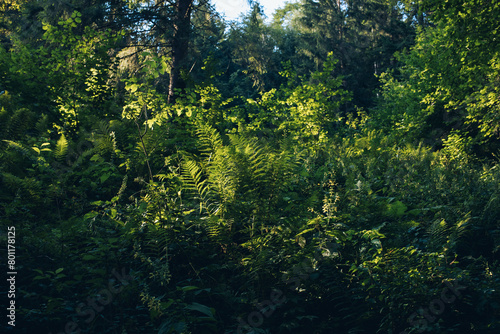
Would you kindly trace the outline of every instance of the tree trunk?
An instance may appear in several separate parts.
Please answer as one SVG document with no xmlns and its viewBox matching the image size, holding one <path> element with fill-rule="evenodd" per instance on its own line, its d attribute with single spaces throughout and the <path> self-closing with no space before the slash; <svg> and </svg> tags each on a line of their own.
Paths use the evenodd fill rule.
<svg viewBox="0 0 500 334">
<path fill-rule="evenodd" d="M 177 96 L 176 89 L 184 88 L 184 83 L 180 75 L 181 70 L 184 61 L 187 56 L 190 37 L 191 23 L 191 15 L 193 0 L 176 0 L 174 7 L 175 9 L 175 13 L 173 25 L 174 31 L 172 43 L 172 60 L 169 86 L 168 103 L 174 103 Z"/>
</svg>

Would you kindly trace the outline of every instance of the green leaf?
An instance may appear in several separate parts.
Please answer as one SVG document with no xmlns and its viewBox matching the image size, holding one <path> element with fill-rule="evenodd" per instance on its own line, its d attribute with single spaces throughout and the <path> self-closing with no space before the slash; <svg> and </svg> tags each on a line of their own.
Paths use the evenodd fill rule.
<svg viewBox="0 0 500 334">
<path fill-rule="evenodd" d="M 166 309 L 172 305 L 175 301 L 174 299 L 170 299 L 166 302 L 161 303 L 162 309 Z"/>
<path fill-rule="evenodd" d="M 133 85 L 129 85 L 127 88 L 127 90 L 131 93 L 133 93 L 137 91 L 139 86 L 138 84 L 131 84 Z"/>
<path fill-rule="evenodd" d="M 316 230 L 315 226 L 314 228 L 305 229 L 305 230 L 296 235 L 296 237 L 298 237 L 309 232 L 314 231 Z"/>
<path fill-rule="evenodd" d="M 194 302 L 190 305 L 186 306 L 186 309 L 198 311 L 208 316 L 209 318 L 214 319 L 215 309 L 209 307 L 195 302 Z"/>
<path fill-rule="evenodd" d="M 390 216 L 397 217 L 401 217 L 406 212 L 407 208 L 407 206 L 403 203 L 401 201 L 397 201 L 394 203 L 388 204 L 387 209 L 387 214 Z"/>
<path fill-rule="evenodd" d="M 413 209 L 407 212 L 409 215 L 413 215 L 416 216 L 420 214 L 420 212 L 421 214 L 423 210 L 419 209 Z"/>
<path fill-rule="evenodd" d="M 93 211 L 91 212 L 90 212 L 84 215 L 84 219 L 91 219 L 97 216 L 98 214 L 99 213 Z"/>
<path fill-rule="evenodd" d="M 100 181 L 102 183 L 103 183 L 112 175 L 110 174 L 103 174 L 102 176 L 101 174 Z"/>
<path fill-rule="evenodd" d="M 147 202 L 142 201 L 140 204 L 138 209 L 141 214 L 145 212 L 147 210 L 148 204 Z"/>
</svg>

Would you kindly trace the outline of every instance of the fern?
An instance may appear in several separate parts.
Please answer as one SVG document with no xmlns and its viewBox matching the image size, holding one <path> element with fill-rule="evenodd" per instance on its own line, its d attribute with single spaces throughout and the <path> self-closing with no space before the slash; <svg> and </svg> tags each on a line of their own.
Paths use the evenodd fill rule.
<svg viewBox="0 0 500 334">
<path fill-rule="evenodd" d="M 217 216 L 212 216 L 204 218 L 204 227 L 206 231 L 209 238 L 215 243 L 227 245 L 230 241 L 233 235 L 233 231 L 232 226 L 233 225 L 232 220 L 227 220 Z"/>
<path fill-rule="evenodd" d="M 264 149 L 255 140 L 243 138 L 239 136 L 230 135 L 230 144 L 226 147 L 221 148 L 214 153 L 213 162 L 207 166 L 210 181 L 218 190 L 225 203 L 244 200 L 246 202 L 255 203 L 260 189 L 262 189 L 262 182 L 266 173 Z"/>
<path fill-rule="evenodd" d="M 432 251 L 437 251 L 441 249 L 445 243 L 448 235 L 448 226 L 445 220 L 436 220 L 428 227 L 427 232 L 429 236 L 428 248 Z"/>
<path fill-rule="evenodd" d="M 219 210 L 218 204 L 214 201 L 212 192 L 208 183 L 207 179 L 203 179 L 203 172 L 199 165 L 195 161 L 188 158 L 184 158 L 181 167 L 181 172 L 182 180 L 186 189 L 195 193 L 200 201 L 200 215 L 203 211 L 203 209 L 207 210 L 209 215 L 215 215 Z"/>
<path fill-rule="evenodd" d="M 78 166 L 82 164 L 89 156 L 91 156 L 95 154 L 96 150 L 95 148 L 91 148 L 82 152 L 78 157 L 73 164 L 73 168 Z"/>
<path fill-rule="evenodd" d="M 218 151 L 218 150 L 222 148 L 223 144 L 222 139 L 219 133 L 214 128 L 207 124 L 203 122 L 198 122 L 196 132 L 198 136 L 201 146 L 200 150 L 204 155 L 206 157 L 210 160 L 211 155 Z"/>
<path fill-rule="evenodd" d="M 31 160 L 36 161 L 36 157 L 33 151 L 25 147 L 21 144 L 17 142 L 9 140 L 3 140 L 3 142 L 7 143 L 9 149 L 10 148 L 19 153 L 24 157 L 28 158 Z"/>
<path fill-rule="evenodd" d="M 450 233 L 448 237 L 448 244 L 447 248 L 450 250 L 454 250 L 458 244 L 458 243 L 460 239 L 467 231 L 470 219 L 471 219 L 470 215 L 470 211 L 468 214 L 466 214 L 464 218 L 458 221 L 455 225 L 450 228 Z"/>
<path fill-rule="evenodd" d="M 22 108 L 15 111 L 12 115 L 7 123 L 6 128 L 4 133 L 6 133 L 8 138 L 15 140 L 23 138 L 22 137 L 28 129 L 32 128 L 32 124 L 34 123 L 34 113 L 29 110 L 25 108 Z"/>
<path fill-rule="evenodd" d="M 46 135 L 50 126 L 49 119 L 49 118 L 46 114 L 42 114 L 40 118 L 36 123 L 35 128 L 40 136 L 42 136 Z"/>
<path fill-rule="evenodd" d="M 464 234 L 467 230 L 468 223 L 470 219 L 470 214 L 468 214 L 461 220 L 460 220 L 455 224 L 450 226 L 446 223 L 444 219 L 440 221 L 438 219 L 432 223 L 427 230 L 427 234 L 429 235 L 429 242 L 428 246 L 430 250 L 437 251 L 443 250 L 446 252 L 455 249 L 460 239 Z"/>
<path fill-rule="evenodd" d="M 180 177 L 183 183 L 183 188 L 193 194 L 199 203 L 199 212 L 203 219 L 203 223 L 209 237 L 216 242 L 224 243 L 236 235 L 247 235 L 252 238 L 268 231 L 268 226 L 280 221 L 279 211 L 275 209 L 283 196 L 279 195 L 288 187 L 299 164 L 299 155 L 287 150 L 280 152 L 275 152 L 271 148 L 255 138 L 249 138 L 242 135 L 228 135 L 229 141 L 225 145 L 218 131 L 206 124 L 197 124 L 198 143 L 201 154 L 197 157 L 181 151 L 182 159 Z"/>
<path fill-rule="evenodd" d="M 1 173 L 3 183 L 7 189 L 9 189 L 12 193 L 23 196 L 27 199 L 34 200 L 39 200 L 43 191 L 42 182 L 37 180 L 33 178 L 21 178 L 9 173 Z"/>
<path fill-rule="evenodd" d="M 114 159 L 118 151 L 117 137 L 115 131 L 112 131 L 108 122 L 106 121 L 100 121 L 97 125 L 93 130 L 92 137 L 92 141 L 97 151 L 100 155 L 110 154 L 112 160 Z"/>
<path fill-rule="evenodd" d="M 38 156 L 35 150 L 25 146 L 21 143 L 14 141 L 8 140 L 4 140 L 1 142 L 6 144 L 6 149 L 0 153 L 0 158 L 3 163 L 2 167 L 4 171 L 9 171 L 18 176 L 28 175 L 29 173 L 28 169 L 37 163 Z"/>
<path fill-rule="evenodd" d="M 68 142 L 64 134 L 61 134 L 61 136 L 57 142 L 56 145 L 54 152 L 54 157 L 55 155 L 56 160 L 60 161 L 64 160 L 67 155 L 68 149 Z"/>
<path fill-rule="evenodd" d="M 0 107 L 0 134 L 2 135 L 7 133 L 7 126 L 8 116 L 8 112 L 4 107 Z"/>
</svg>

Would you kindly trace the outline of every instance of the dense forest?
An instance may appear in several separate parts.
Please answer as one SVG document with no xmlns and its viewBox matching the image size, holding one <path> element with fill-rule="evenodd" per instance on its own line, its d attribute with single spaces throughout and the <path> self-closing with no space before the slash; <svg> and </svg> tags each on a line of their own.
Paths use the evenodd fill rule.
<svg viewBox="0 0 500 334">
<path fill-rule="evenodd" d="M 288 2 L 271 17 L 266 17 L 258 1 L 248 1 L 251 9 L 236 21 L 226 20 L 208 0 L 1 0 L 0 7 L 0 238 L 2 246 L 2 333 L 153 333 L 294 334 L 353 333 L 500 333 L 500 2 L 493 0 L 301 0 Z"/>
</svg>

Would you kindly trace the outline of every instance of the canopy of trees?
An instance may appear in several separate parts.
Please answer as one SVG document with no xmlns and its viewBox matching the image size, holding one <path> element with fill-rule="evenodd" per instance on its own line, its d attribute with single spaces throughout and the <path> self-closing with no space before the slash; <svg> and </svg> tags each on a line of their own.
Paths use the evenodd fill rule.
<svg viewBox="0 0 500 334">
<path fill-rule="evenodd" d="M 226 21 L 208 0 L 3 0 L 0 4 L 0 234 L 6 273 L 13 272 L 1 329 L 7 333 L 315 333 L 497 333 L 500 328 L 500 32 L 500 2 L 490 0 L 302 0 L 289 2 L 266 18 L 258 1 L 249 1 L 251 9 L 237 21 Z"/>
</svg>

